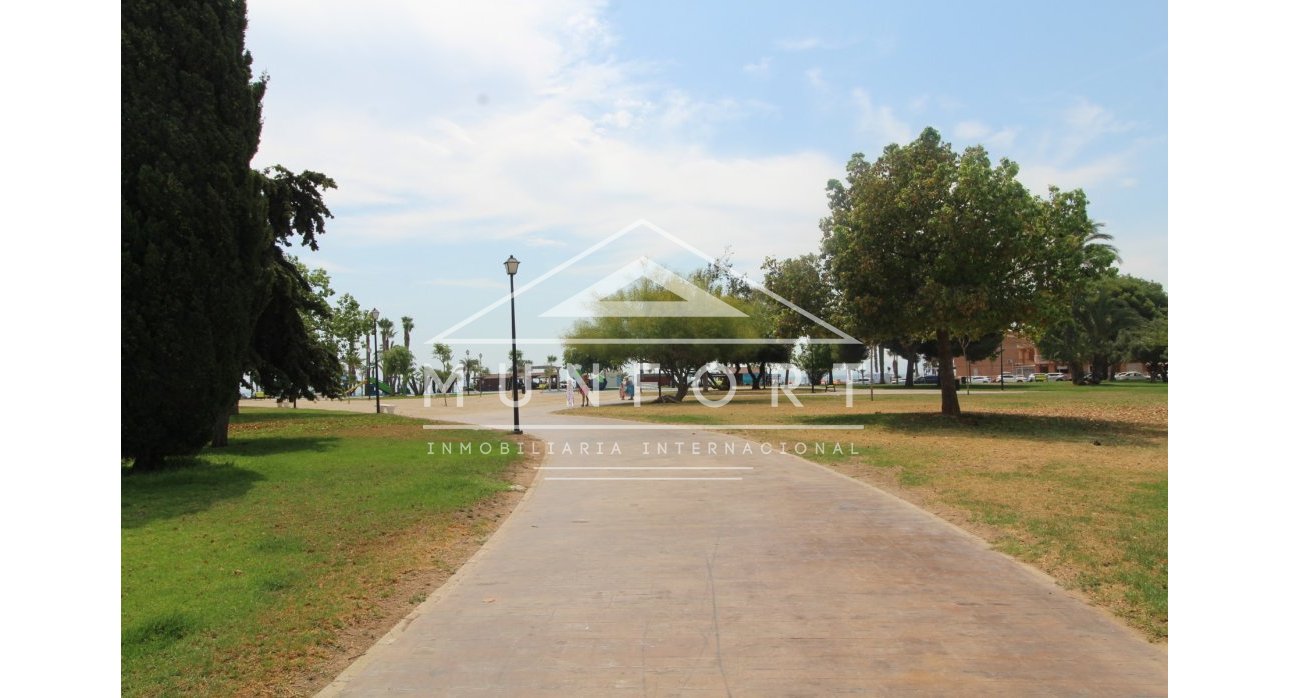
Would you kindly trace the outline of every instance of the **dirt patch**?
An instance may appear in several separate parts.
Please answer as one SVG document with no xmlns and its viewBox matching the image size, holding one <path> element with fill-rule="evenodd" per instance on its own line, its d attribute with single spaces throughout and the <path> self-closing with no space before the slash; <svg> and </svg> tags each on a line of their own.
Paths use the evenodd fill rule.
<svg viewBox="0 0 1290 698">
<path fill-rule="evenodd" d="M 406 567 L 400 575 L 379 587 L 365 590 L 369 601 L 361 615 L 348 618 L 332 644 L 318 648 L 298 670 L 292 672 L 281 681 L 270 682 L 278 687 L 266 686 L 247 687 L 246 695 L 282 694 L 283 687 L 288 695 L 314 695 L 329 683 L 447 580 L 475 554 L 511 513 L 526 493 L 522 490 L 506 490 L 454 516 L 450 523 L 415 527 L 380 543 L 399 550 L 407 559 Z M 503 477 L 510 483 L 526 489 L 531 486 L 544 456 L 544 449 L 524 448 L 525 456 L 510 467 Z"/>
</svg>

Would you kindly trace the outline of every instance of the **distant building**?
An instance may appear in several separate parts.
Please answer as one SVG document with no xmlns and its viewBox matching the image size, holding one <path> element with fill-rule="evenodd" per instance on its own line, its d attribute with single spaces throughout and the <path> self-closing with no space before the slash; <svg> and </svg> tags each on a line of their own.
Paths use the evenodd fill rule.
<svg viewBox="0 0 1290 698">
<path fill-rule="evenodd" d="M 1000 353 L 988 359 L 969 363 L 962 357 L 954 357 L 955 376 L 961 378 L 969 376 L 987 376 L 992 379 L 1001 373 L 1009 373 L 1023 378 L 1036 373 L 1070 373 L 1070 368 L 1065 361 L 1043 357 L 1034 343 L 1023 335 L 1008 332 L 1005 337 Z M 1135 362 L 1114 364 L 1111 372 L 1132 371 L 1147 372 L 1141 363 Z M 1085 370 L 1091 368 L 1085 365 Z"/>
<path fill-rule="evenodd" d="M 1042 357 L 1034 343 L 1023 335 L 1012 333 L 1006 333 L 1000 352 L 991 358 L 980 361 L 968 362 L 965 357 L 954 357 L 955 375 L 960 378 L 972 376 L 987 376 L 993 379 L 1002 372 L 1024 377 L 1037 373 L 1069 372 L 1069 368 L 1064 361 L 1051 360 Z"/>
</svg>

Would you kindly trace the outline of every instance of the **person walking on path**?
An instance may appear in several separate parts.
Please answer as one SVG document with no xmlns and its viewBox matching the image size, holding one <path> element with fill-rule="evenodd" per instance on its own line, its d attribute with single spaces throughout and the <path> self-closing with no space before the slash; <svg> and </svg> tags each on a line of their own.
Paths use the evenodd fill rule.
<svg viewBox="0 0 1290 698">
<path fill-rule="evenodd" d="M 589 394 L 591 377 L 589 373 L 584 373 L 582 376 L 582 380 L 579 385 L 579 391 L 581 392 L 582 400 L 581 407 L 586 407 L 590 406 Z"/>
</svg>

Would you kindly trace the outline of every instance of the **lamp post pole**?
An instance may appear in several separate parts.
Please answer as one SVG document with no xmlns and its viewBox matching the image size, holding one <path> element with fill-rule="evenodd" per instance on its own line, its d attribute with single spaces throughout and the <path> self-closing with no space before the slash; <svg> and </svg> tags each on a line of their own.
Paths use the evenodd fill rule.
<svg viewBox="0 0 1290 698">
<path fill-rule="evenodd" d="M 379 370 L 379 344 L 378 329 L 379 311 L 374 308 L 370 314 L 373 324 L 373 379 L 376 398 L 376 413 L 380 414 L 380 393 Z"/>
<path fill-rule="evenodd" d="M 514 426 L 513 434 L 522 434 L 519 422 L 518 387 L 519 374 L 517 369 L 518 359 L 516 332 L 516 320 L 514 290 L 514 277 L 517 272 L 520 262 L 511 254 L 505 264 L 510 282 L 510 294 L 512 334 L 512 395 Z"/>
<path fill-rule="evenodd" d="M 1000 391 L 1004 390 L 1004 352 L 1006 345 L 1006 332 L 1000 347 L 999 361 L 1000 359 Z"/>
</svg>

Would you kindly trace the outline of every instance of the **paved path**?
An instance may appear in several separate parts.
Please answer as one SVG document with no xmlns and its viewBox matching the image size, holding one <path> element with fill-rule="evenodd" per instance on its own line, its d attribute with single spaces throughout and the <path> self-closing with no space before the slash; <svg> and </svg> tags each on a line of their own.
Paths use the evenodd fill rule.
<svg viewBox="0 0 1290 698">
<path fill-rule="evenodd" d="M 964 695 L 1165 695 L 1166 653 L 1056 586 L 1049 578 L 988 548 L 982 541 L 891 495 L 774 449 L 716 432 L 617 430 L 624 422 L 543 414 L 564 406 L 562 398 L 538 400 L 524 411 L 528 422 L 587 425 L 579 430 L 534 430 L 552 446 L 541 473 L 519 507 L 475 557 L 452 579 L 323 691 L 322 695 L 503 695 L 507 696 L 694 695 L 776 696 L 845 693 Z M 481 403 L 451 418 L 478 423 L 509 422 L 509 412 Z M 442 408 L 403 402 L 398 412 L 448 419 Z M 659 467 L 739 470 L 626 470 Z M 554 470 L 593 467 L 619 470 Z"/>
</svg>

